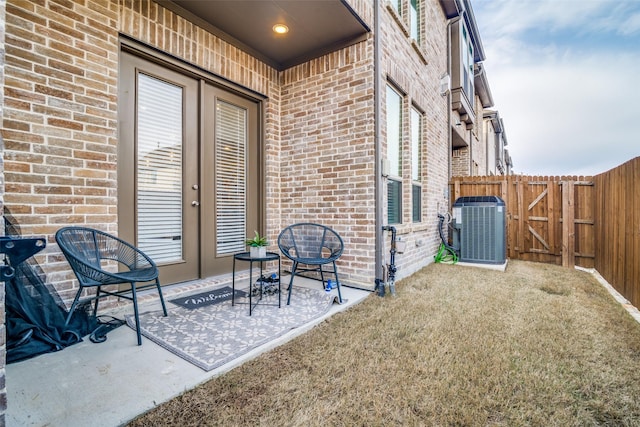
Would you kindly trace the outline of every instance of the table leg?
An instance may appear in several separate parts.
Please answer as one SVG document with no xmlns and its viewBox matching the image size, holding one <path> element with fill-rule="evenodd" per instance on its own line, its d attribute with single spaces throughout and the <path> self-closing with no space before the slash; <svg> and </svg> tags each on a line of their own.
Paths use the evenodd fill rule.
<svg viewBox="0 0 640 427">
<path fill-rule="evenodd" d="M 233 263 L 232 284 L 232 306 L 234 306 L 235 298 L 235 272 L 236 260 L 234 256 Z"/>
<path fill-rule="evenodd" d="M 251 317 L 252 311 L 252 307 L 253 309 L 252 302 L 252 277 L 252 268 L 253 262 L 251 261 L 249 262 L 250 266 L 250 270 L 249 285 L 249 304 L 250 308 L 249 313 Z"/>
</svg>

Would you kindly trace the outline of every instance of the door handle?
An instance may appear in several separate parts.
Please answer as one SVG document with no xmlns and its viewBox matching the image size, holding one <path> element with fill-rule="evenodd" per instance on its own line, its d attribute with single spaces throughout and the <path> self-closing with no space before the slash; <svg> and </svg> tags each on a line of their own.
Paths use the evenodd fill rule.
<svg viewBox="0 0 640 427">
<path fill-rule="evenodd" d="M 195 207 L 199 206 L 200 204 L 200 202 L 194 200 L 194 201 L 191 202 L 191 205 Z"/>
</svg>

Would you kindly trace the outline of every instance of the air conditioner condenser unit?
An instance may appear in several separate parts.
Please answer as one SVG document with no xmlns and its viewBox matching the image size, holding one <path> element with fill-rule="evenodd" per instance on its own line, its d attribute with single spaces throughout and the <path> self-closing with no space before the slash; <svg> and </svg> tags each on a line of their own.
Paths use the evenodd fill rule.
<svg viewBox="0 0 640 427">
<path fill-rule="evenodd" d="M 454 234 L 459 241 L 453 243 L 460 245 L 460 262 L 497 264 L 504 264 L 506 260 L 506 212 L 504 200 L 496 196 L 467 196 L 458 198 L 453 205 L 453 226 L 458 232 Z"/>
</svg>

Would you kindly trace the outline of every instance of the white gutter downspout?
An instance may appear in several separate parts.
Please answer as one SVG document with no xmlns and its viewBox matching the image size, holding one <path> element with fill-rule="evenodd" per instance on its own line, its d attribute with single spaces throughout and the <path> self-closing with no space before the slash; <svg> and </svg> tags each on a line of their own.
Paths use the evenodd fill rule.
<svg viewBox="0 0 640 427">
<path fill-rule="evenodd" d="M 380 69 L 380 25 L 379 0 L 374 0 L 374 91 L 374 124 L 375 166 L 374 170 L 375 176 L 375 286 L 384 285 L 383 268 L 383 233 L 382 229 L 383 225 L 383 187 L 382 170 L 381 124 L 380 91 L 381 84 Z"/>
</svg>

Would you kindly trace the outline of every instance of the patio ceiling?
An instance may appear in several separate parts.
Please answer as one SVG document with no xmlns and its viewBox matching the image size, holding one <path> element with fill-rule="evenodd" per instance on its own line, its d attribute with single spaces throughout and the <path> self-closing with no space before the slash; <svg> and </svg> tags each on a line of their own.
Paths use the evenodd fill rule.
<svg viewBox="0 0 640 427">
<path fill-rule="evenodd" d="M 224 40 L 242 49 L 278 70 L 282 70 L 366 39 L 370 29 L 344 0 L 180 0 L 155 0 L 160 4 L 213 33 Z M 284 24 L 289 28 L 289 32 L 283 35 L 276 34 L 273 30 L 274 24 Z"/>
</svg>

